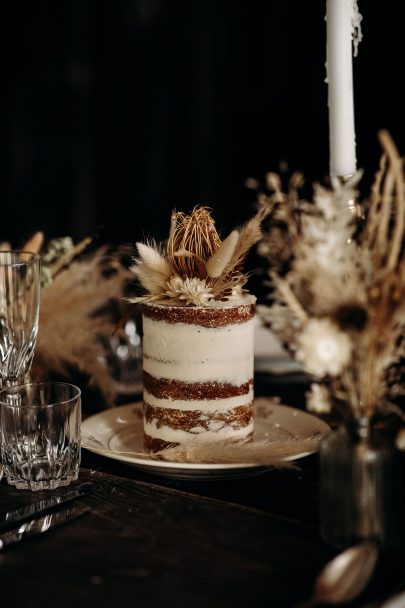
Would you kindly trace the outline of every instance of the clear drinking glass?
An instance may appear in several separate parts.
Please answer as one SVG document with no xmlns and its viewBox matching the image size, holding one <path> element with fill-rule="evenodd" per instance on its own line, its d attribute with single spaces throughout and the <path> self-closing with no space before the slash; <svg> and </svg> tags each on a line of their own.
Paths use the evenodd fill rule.
<svg viewBox="0 0 405 608">
<path fill-rule="evenodd" d="M 0 386 L 12 386 L 26 382 L 33 357 L 37 335 L 40 297 L 40 256 L 34 253 L 21 251 L 2 251 L 0 255 Z"/>
<path fill-rule="evenodd" d="M 81 395 L 79 387 L 66 383 L 47 382 L 27 384 L 3 389 L 0 393 L 1 448 L 5 476 L 8 483 L 19 489 L 29 489 L 33 490 L 54 489 L 60 486 L 68 485 L 78 477 L 80 462 L 81 432 Z"/>
</svg>

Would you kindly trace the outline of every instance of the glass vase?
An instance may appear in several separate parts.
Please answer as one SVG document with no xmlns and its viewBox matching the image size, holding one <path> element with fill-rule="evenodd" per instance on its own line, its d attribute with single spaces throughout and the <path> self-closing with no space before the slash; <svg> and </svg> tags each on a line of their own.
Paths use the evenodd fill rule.
<svg viewBox="0 0 405 608">
<path fill-rule="evenodd" d="M 404 537 L 404 485 L 403 462 L 401 454 L 396 448 L 393 434 L 386 429 L 371 425 L 369 419 L 361 419 L 332 431 L 322 442 L 320 454 L 321 513 L 321 533 L 324 540 L 340 548 L 368 540 L 374 541 L 384 548 L 390 548 L 400 544 Z"/>
</svg>

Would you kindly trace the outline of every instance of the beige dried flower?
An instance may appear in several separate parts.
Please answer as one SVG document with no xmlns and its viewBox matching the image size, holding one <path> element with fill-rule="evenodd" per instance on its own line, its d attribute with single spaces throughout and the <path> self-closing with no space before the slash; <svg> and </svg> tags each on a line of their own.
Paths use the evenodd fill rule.
<svg viewBox="0 0 405 608">
<path fill-rule="evenodd" d="M 215 253 L 220 246 L 221 242 L 215 227 L 215 223 L 209 210 L 202 206 L 196 206 L 190 214 L 185 214 L 181 212 L 175 212 L 172 214 L 171 227 L 167 249 L 167 252 L 170 263 L 174 269 L 179 275 L 191 278 L 202 274 L 204 265 L 206 260 Z"/>
<path fill-rule="evenodd" d="M 351 340 L 347 334 L 340 331 L 338 327 L 328 319 L 324 318 L 318 319 L 314 318 L 309 320 L 304 327 L 302 333 L 298 336 L 297 343 L 298 347 L 296 353 L 297 360 L 302 363 L 308 372 L 316 376 L 321 378 L 328 375 L 333 376 L 339 375 L 348 364 L 350 360 L 352 349 L 352 345 Z"/>
<path fill-rule="evenodd" d="M 196 278 L 191 278 L 182 279 L 181 277 L 175 276 L 170 279 L 167 283 L 166 295 L 171 298 L 180 300 L 189 305 L 206 305 L 211 298 L 213 297 L 211 289 L 207 284 L 206 281 Z"/>
</svg>

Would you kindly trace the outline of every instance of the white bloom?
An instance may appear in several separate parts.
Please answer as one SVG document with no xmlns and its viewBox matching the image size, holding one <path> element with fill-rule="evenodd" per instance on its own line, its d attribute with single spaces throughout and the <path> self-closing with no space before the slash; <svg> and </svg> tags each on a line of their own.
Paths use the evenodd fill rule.
<svg viewBox="0 0 405 608">
<path fill-rule="evenodd" d="M 228 299 L 236 299 L 241 297 L 243 293 L 242 289 L 242 285 L 238 284 L 232 287 L 230 295 L 226 297 L 228 297 Z"/>
<path fill-rule="evenodd" d="M 184 300 L 186 304 L 201 305 L 206 305 L 211 298 L 213 297 L 211 289 L 206 283 L 205 281 L 198 278 L 190 278 L 182 279 L 181 277 L 175 276 L 170 279 L 167 283 L 166 295 L 172 298 Z"/>
<path fill-rule="evenodd" d="M 336 376 L 340 374 L 345 366 L 349 363 L 352 348 L 352 344 L 349 336 L 341 331 L 334 323 L 327 319 L 310 319 L 297 339 L 298 345 L 296 356 L 297 360 L 303 364 L 307 371 L 319 377 L 327 375 Z"/>
<path fill-rule="evenodd" d="M 331 409 L 331 404 L 328 391 L 326 387 L 322 385 L 318 384 L 311 384 L 310 391 L 306 396 L 306 406 L 308 410 L 317 414 L 323 414 L 330 413 Z"/>
</svg>

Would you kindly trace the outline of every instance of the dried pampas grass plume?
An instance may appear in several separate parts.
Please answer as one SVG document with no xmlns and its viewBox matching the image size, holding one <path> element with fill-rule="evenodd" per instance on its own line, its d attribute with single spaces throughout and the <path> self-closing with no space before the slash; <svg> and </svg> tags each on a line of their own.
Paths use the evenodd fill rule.
<svg viewBox="0 0 405 608">
<path fill-rule="evenodd" d="M 34 234 L 25 244 L 23 248 L 24 252 L 25 251 L 36 253 L 39 253 L 42 248 L 44 241 L 44 233 L 39 231 Z"/>
<path fill-rule="evenodd" d="M 161 293 L 170 277 L 171 273 L 171 268 L 169 263 L 160 252 L 156 245 L 149 245 L 138 242 L 136 245 L 139 257 L 131 268 L 132 271 L 137 277 L 140 282 L 151 295 L 157 295 Z"/>
<path fill-rule="evenodd" d="M 206 263 L 206 269 L 207 273 L 210 278 L 217 278 L 222 275 L 231 260 L 236 248 L 239 238 L 239 232 L 235 230 L 230 233 L 230 234 L 221 244 L 214 254 L 210 257 Z"/>
<path fill-rule="evenodd" d="M 236 464 L 280 468 L 295 468 L 296 464 L 292 460 L 297 457 L 319 451 L 320 438 L 309 437 L 301 439 L 295 438 L 287 440 L 263 440 L 246 443 L 225 442 L 220 444 L 212 442 L 198 444 L 194 443 L 170 446 L 157 452 L 147 454 L 143 451 L 118 451 L 97 447 L 97 452 L 106 455 L 118 455 L 136 458 L 145 458 L 153 460 L 177 463 L 202 464 Z M 92 451 L 94 445 L 83 445 Z M 91 443 L 93 438 L 89 438 Z"/>
<path fill-rule="evenodd" d="M 291 468 L 296 465 L 288 460 L 303 454 L 317 452 L 319 445 L 319 439 L 313 438 L 293 439 L 286 441 L 256 441 L 240 444 L 232 442 L 199 444 L 187 444 L 170 447 L 153 454 L 154 458 L 171 462 L 179 462 L 212 464 L 219 463 L 230 464 L 247 463 L 262 466 L 270 466 L 280 468 Z"/>
<path fill-rule="evenodd" d="M 262 237 L 261 225 L 264 220 L 270 213 L 270 209 L 266 205 L 261 205 L 258 211 L 239 231 L 239 238 L 233 254 L 225 272 L 231 273 L 242 266 L 249 251 Z"/>
<path fill-rule="evenodd" d="M 102 338 L 110 338 L 116 322 L 112 317 L 109 306 L 115 299 L 116 303 L 123 298 L 125 285 L 131 275 L 128 269 L 123 266 L 119 258 L 126 252 L 122 251 L 111 254 L 103 247 L 80 258 L 75 257 L 88 245 L 90 240 L 86 239 L 51 265 L 52 282 L 41 290 L 39 329 L 31 375 L 32 381 L 42 381 L 54 375 L 69 376 L 73 370 L 78 370 L 89 377 L 90 384 L 100 389 L 107 403 L 112 404 L 116 398 L 114 381 L 105 363 L 105 354 Z M 24 246 L 31 251 L 39 252 L 43 243 L 43 235 L 38 233 Z"/>
</svg>

